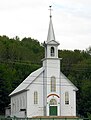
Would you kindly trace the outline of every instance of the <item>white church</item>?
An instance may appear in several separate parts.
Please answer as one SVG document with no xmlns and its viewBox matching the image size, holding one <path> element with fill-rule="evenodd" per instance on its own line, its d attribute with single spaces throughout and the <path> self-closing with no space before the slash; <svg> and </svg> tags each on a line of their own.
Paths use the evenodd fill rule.
<svg viewBox="0 0 91 120">
<path fill-rule="evenodd" d="M 68 117 L 70 116 L 75 117 L 76 115 L 76 91 L 78 90 L 76 86 L 61 72 L 60 67 L 61 58 L 58 58 L 58 49 L 59 43 L 55 40 L 55 36 L 52 21 L 52 17 L 50 13 L 50 18 L 48 34 L 46 42 L 44 42 L 45 52 L 45 57 L 46 58 L 42 59 L 43 65 L 42 67 L 35 71 L 30 74 L 14 91 L 9 95 L 11 98 L 11 117 L 15 117 L 13 116 L 20 117 L 27 117 L 32 118 L 30 117 L 45 116 L 63 116 Z"/>
</svg>

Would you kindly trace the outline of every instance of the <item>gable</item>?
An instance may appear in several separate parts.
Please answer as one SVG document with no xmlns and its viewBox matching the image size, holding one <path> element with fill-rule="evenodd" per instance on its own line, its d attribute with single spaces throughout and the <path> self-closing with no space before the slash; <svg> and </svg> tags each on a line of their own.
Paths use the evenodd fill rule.
<svg viewBox="0 0 91 120">
<path fill-rule="evenodd" d="M 78 91 L 78 88 L 65 76 L 61 71 L 61 85 L 64 86 L 69 86 L 73 87 L 73 89 L 74 91 Z"/>
<path fill-rule="evenodd" d="M 20 84 L 9 96 L 11 96 L 17 93 L 21 92 L 28 89 L 26 88 L 40 75 L 44 70 L 42 66 L 41 68 L 40 68 L 37 70 L 33 72 Z"/>
<path fill-rule="evenodd" d="M 59 45 L 59 42 L 55 41 L 56 40 L 52 40 L 48 42 L 45 44 L 54 45 Z"/>
</svg>

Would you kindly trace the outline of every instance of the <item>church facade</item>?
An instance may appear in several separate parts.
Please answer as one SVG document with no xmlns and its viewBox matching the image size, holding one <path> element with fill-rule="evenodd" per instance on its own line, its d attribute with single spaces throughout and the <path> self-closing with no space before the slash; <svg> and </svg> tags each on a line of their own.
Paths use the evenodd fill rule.
<svg viewBox="0 0 91 120">
<path fill-rule="evenodd" d="M 11 117 L 15 117 L 13 116 L 20 117 L 27 117 L 46 116 L 76 116 L 76 91 L 78 90 L 76 86 L 61 72 L 60 67 L 61 58 L 58 58 L 58 49 L 59 43 L 55 40 L 55 36 L 52 21 L 52 17 L 50 14 L 50 18 L 49 27 L 47 40 L 48 41 L 44 42 L 45 52 L 45 58 L 41 61 L 43 62 L 43 66 L 29 75 L 14 91 L 10 94 L 11 100 Z"/>
</svg>

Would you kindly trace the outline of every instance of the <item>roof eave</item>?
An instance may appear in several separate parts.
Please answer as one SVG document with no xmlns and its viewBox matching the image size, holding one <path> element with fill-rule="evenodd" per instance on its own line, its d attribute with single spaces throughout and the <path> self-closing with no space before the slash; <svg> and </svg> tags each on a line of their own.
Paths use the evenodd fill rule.
<svg viewBox="0 0 91 120">
<path fill-rule="evenodd" d="M 28 89 L 24 89 L 22 90 L 17 92 L 12 94 L 13 93 L 9 94 L 10 97 L 21 93 L 28 91 Z"/>
</svg>

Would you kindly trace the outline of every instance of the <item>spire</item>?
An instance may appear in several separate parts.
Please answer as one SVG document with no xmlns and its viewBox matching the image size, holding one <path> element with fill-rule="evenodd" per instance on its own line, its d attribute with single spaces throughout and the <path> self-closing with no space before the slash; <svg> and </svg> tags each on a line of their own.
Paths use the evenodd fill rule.
<svg viewBox="0 0 91 120">
<path fill-rule="evenodd" d="M 50 8 L 53 6 L 48 6 L 50 7 L 49 11 L 50 9 L 50 17 L 49 28 L 48 32 L 47 41 L 48 42 L 52 40 L 55 40 L 55 36 L 53 26 L 52 21 L 52 17 L 51 13 L 52 9 Z"/>
</svg>

